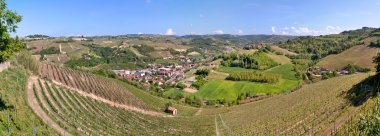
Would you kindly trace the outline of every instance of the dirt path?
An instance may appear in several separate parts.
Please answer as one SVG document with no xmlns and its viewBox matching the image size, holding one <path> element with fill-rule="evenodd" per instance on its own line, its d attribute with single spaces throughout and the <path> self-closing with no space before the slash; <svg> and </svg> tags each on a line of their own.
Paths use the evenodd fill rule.
<svg viewBox="0 0 380 136">
<path fill-rule="evenodd" d="M 197 116 L 201 114 L 202 110 L 202 108 L 199 108 L 197 112 L 196 112 L 194 116 Z"/>
<path fill-rule="evenodd" d="M 67 131 L 62 128 L 56 123 L 51 119 L 48 116 L 42 109 L 38 103 L 33 92 L 33 84 L 38 84 L 37 79 L 39 78 L 35 76 L 30 76 L 28 80 L 27 87 L 27 95 L 28 103 L 29 105 L 32 109 L 43 121 L 54 129 L 59 133 L 62 135 L 69 136 L 71 136 L 71 134 L 67 132 Z"/>
<path fill-rule="evenodd" d="M 215 125 L 216 129 L 215 127 L 216 135 L 216 136 L 220 136 L 220 134 L 218 126 L 216 114 L 215 117 Z"/>
</svg>

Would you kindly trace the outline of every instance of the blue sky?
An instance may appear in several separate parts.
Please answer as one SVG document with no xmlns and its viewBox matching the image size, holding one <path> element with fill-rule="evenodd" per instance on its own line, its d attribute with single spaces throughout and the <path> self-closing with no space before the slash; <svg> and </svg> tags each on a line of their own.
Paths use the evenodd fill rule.
<svg viewBox="0 0 380 136">
<path fill-rule="evenodd" d="M 137 33 L 150 34 L 184 35 L 189 34 L 238 34 L 242 35 L 251 34 L 270 34 L 293 35 L 318 35 L 323 34 L 338 33 L 345 30 L 356 29 L 364 26 L 373 27 L 380 27 L 380 0 L 270 0 L 6 0 L 8 3 L 8 8 L 15 11 L 23 16 L 23 21 L 19 24 L 19 28 L 16 35 L 23 36 L 31 34 L 45 34 L 53 36 L 100 35 L 139 34 Z"/>
</svg>

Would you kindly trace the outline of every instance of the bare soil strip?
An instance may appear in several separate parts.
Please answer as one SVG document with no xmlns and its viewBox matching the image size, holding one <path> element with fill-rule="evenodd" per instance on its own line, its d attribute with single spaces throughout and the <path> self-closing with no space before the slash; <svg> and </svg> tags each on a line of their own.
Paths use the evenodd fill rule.
<svg viewBox="0 0 380 136">
<path fill-rule="evenodd" d="M 32 109 L 43 121 L 54 129 L 59 133 L 62 135 L 71 136 L 71 134 L 67 132 L 67 131 L 62 128 L 56 123 L 51 119 L 48 116 L 42 109 L 39 105 L 37 101 L 37 97 L 36 99 L 35 96 L 33 92 L 33 84 L 38 84 L 37 79 L 39 78 L 36 76 L 30 76 L 28 80 L 27 87 L 27 97 L 28 103 L 29 105 Z"/>
</svg>

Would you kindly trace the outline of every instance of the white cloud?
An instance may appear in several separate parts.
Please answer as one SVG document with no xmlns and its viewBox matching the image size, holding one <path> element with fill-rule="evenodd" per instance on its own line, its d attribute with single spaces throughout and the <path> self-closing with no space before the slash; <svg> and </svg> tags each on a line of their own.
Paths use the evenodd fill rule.
<svg viewBox="0 0 380 136">
<path fill-rule="evenodd" d="M 280 34 L 285 35 L 289 35 L 291 34 L 287 31 L 282 31 L 282 33 Z"/>
<path fill-rule="evenodd" d="M 217 34 L 224 34 L 224 31 L 222 30 L 215 30 L 214 33 Z"/>
<path fill-rule="evenodd" d="M 188 34 L 193 35 L 197 34 L 195 33 L 197 32 L 191 32 Z"/>
<path fill-rule="evenodd" d="M 283 29 L 288 30 L 289 30 L 289 27 L 286 27 Z"/>
<path fill-rule="evenodd" d="M 240 34 L 244 34 L 243 30 L 239 29 L 238 31 L 237 29 L 237 34 L 242 35 Z"/>
<path fill-rule="evenodd" d="M 276 33 L 276 29 L 273 25 L 271 28 L 271 29 L 273 33 Z"/>
<path fill-rule="evenodd" d="M 168 28 L 165 34 L 168 35 L 174 35 L 175 33 L 172 28 Z"/>
<path fill-rule="evenodd" d="M 139 35 L 144 34 L 142 32 L 138 32 Z"/>
<path fill-rule="evenodd" d="M 311 35 L 315 36 L 320 35 L 335 34 L 340 33 L 342 28 L 339 26 L 326 26 L 325 29 L 312 29 L 308 27 L 295 27 L 293 26 L 289 28 L 291 29 L 286 29 L 290 27 L 286 27 L 283 29 L 287 31 L 283 31 L 282 34 L 289 33 L 287 34 L 294 35 Z M 288 31 L 289 30 L 291 31 Z"/>
</svg>

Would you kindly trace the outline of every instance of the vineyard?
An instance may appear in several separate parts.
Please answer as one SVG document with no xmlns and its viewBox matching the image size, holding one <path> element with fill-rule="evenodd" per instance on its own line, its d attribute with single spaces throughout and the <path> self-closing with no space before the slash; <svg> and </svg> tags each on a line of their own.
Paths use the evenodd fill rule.
<svg viewBox="0 0 380 136">
<path fill-rule="evenodd" d="M 41 77 L 48 80 L 53 82 L 56 84 L 62 85 L 78 92 L 82 95 L 91 97 L 91 98 L 105 102 L 115 106 L 122 107 L 127 109 L 149 114 L 159 114 L 156 112 L 149 112 L 150 110 L 142 101 L 129 92 L 122 86 L 114 81 L 114 80 L 103 77 L 93 75 L 82 72 L 71 70 L 73 69 L 64 68 L 52 65 L 45 64 L 41 64 L 39 72 Z"/>
<path fill-rule="evenodd" d="M 95 99 L 89 95 L 84 95 L 78 90 L 80 89 L 87 93 L 92 93 L 96 95 L 100 95 L 105 99 L 115 100 L 120 99 L 112 95 L 102 95 L 100 90 L 92 91 L 81 86 L 87 85 L 94 88 L 100 85 L 108 80 L 107 84 L 113 84 L 126 92 L 124 95 L 137 101 L 133 103 L 122 103 L 142 108 L 158 110 L 164 104 L 166 100 L 156 98 L 141 90 L 128 86 L 124 85 L 120 82 L 66 69 L 48 65 L 44 65 L 40 68 L 48 70 L 37 80 L 30 82 L 33 87 L 31 96 L 35 98 L 37 104 L 49 118 L 60 127 L 56 130 L 61 133 L 59 128 L 73 135 L 144 135 L 148 134 L 167 135 L 228 135 L 232 134 L 241 135 L 308 135 L 321 134 L 352 107 L 347 101 L 344 95 L 351 87 L 369 76 L 369 74 L 358 74 L 334 78 L 326 80 L 313 84 L 305 85 L 300 89 L 295 92 L 277 95 L 260 101 L 242 105 L 229 107 L 211 108 L 202 108 L 202 110 L 185 106 L 175 105 L 179 110 L 179 117 L 161 116 L 152 116 L 148 114 L 142 114 L 138 111 L 125 110 L 121 107 L 113 106 L 99 99 Z M 109 85 L 108 87 L 103 87 L 103 92 L 114 91 Z M 96 79 L 99 83 L 91 85 L 89 82 L 96 82 Z M 114 97 L 114 99 L 110 99 L 110 96 Z M 125 102 L 120 100 L 116 102 Z"/>
<path fill-rule="evenodd" d="M 221 127 L 225 123 L 228 129 L 220 130 L 226 133 L 230 133 L 238 135 L 319 135 L 332 125 L 333 125 L 337 118 L 341 117 L 345 113 L 352 107 L 347 101 L 345 94 L 351 87 L 369 76 L 366 74 L 359 74 L 330 79 L 309 85 L 305 85 L 300 89 L 292 93 L 282 95 L 278 95 L 259 101 L 243 105 L 226 108 L 205 108 L 199 116 L 213 115 L 217 115 L 215 122 L 219 122 L 217 126 Z"/>
<path fill-rule="evenodd" d="M 192 121 L 200 122 L 200 119 L 207 120 L 205 117 L 201 118 L 195 118 L 190 120 L 187 118 L 177 118 L 165 117 L 151 116 L 125 110 L 121 108 L 115 107 L 93 99 L 89 97 L 85 97 L 76 92 L 42 79 L 39 79 L 31 83 L 33 86 L 33 94 L 28 94 L 36 99 L 37 99 L 38 104 L 48 116 L 64 130 L 69 132 L 65 134 L 81 135 L 141 135 L 152 134 L 163 135 L 172 134 L 170 135 L 178 134 L 201 133 L 205 134 L 213 132 L 206 130 L 214 124 L 201 123 L 196 123 Z M 62 135 L 66 132 L 60 132 Z M 203 125 L 204 124 L 204 127 L 198 127 Z M 182 123 L 186 124 L 188 125 L 183 125 Z"/>
</svg>

